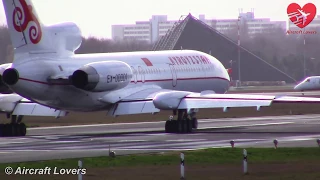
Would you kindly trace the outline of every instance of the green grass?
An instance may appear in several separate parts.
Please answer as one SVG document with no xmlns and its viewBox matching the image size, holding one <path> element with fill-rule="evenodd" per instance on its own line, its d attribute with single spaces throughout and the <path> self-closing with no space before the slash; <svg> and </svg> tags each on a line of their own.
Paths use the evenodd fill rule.
<svg viewBox="0 0 320 180">
<path fill-rule="evenodd" d="M 277 149 L 269 148 L 247 148 L 248 156 L 248 163 L 285 163 L 297 161 L 301 162 L 305 161 L 316 161 L 320 160 L 320 148 L 281 148 Z M 115 158 L 103 157 L 83 158 L 84 167 L 88 168 L 111 167 L 123 167 L 141 165 L 166 165 L 177 164 L 180 160 L 180 154 L 176 151 L 171 153 L 140 155 L 119 156 Z M 242 153 L 244 149 L 236 148 L 216 148 L 212 149 L 208 149 L 193 151 L 185 151 L 185 163 L 190 165 L 193 164 L 237 164 L 242 162 L 243 158 Z M 72 168 L 77 167 L 77 163 L 79 159 L 64 159 L 62 160 L 56 160 L 33 162 L 16 163 L 4 164 L 0 164 L 0 168 L 4 168 L 10 166 L 14 168 L 19 167 L 34 168 L 53 167 L 57 166 L 67 168 Z"/>
</svg>

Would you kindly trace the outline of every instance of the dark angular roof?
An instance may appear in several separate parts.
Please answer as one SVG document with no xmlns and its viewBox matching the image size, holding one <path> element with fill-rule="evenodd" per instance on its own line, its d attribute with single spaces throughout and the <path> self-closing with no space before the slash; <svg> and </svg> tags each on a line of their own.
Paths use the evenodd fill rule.
<svg viewBox="0 0 320 180">
<path fill-rule="evenodd" d="M 231 64 L 232 64 L 232 74 L 231 76 L 233 80 L 239 80 L 238 61 L 238 51 L 239 47 L 236 42 L 233 41 L 213 28 L 189 14 L 183 20 L 182 18 L 168 31 L 166 35 L 159 40 L 154 46 L 152 50 L 160 50 L 187 49 L 191 49 L 209 53 L 216 58 L 221 61 L 226 68 L 230 68 Z M 240 47 L 240 77 L 241 81 L 285 81 L 288 83 L 296 82 L 296 80 L 259 57 L 248 50 L 241 46 Z M 231 60 L 235 63 L 230 63 Z"/>
</svg>

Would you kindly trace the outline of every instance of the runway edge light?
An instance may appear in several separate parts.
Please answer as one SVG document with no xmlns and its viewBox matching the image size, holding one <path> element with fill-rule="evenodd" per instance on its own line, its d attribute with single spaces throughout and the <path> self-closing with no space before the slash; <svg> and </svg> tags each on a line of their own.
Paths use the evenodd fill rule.
<svg viewBox="0 0 320 180">
<path fill-rule="evenodd" d="M 320 148 L 320 139 L 317 139 L 317 143 Z"/>
<path fill-rule="evenodd" d="M 276 150 L 278 145 L 278 140 L 276 138 L 273 142 L 275 147 Z"/>
<path fill-rule="evenodd" d="M 109 157 L 110 157 L 114 158 L 116 155 L 117 154 L 113 151 L 111 151 L 110 144 L 109 145 Z"/>
<path fill-rule="evenodd" d="M 235 142 L 236 141 L 232 140 L 230 142 L 232 148 L 234 148 L 234 144 Z"/>
</svg>

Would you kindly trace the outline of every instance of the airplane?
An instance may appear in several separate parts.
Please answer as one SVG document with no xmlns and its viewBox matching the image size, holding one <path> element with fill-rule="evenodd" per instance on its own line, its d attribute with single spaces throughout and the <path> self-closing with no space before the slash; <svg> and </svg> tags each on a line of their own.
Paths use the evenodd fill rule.
<svg viewBox="0 0 320 180">
<path fill-rule="evenodd" d="M 297 20 L 301 18 L 303 18 L 303 26 L 305 23 L 308 15 L 309 17 L 310 13 L 305 14 L 307 13 L 303 12 L 303 10 L 296 9 L 301 13 L 301 16 L 297 17 Z"/>
<path fill-rule="evenodd" d="M 303 93 L 303 91 L 314 90 L 320 90 L 320 76 L 311 76 L 304 79 L 304 80 L 297 84 L 294 88 L 294 90 L 302 91 Z"/>
<path fill-rule="evenodd" d="M 304 25 L 307 19 L 307 16 L 311 15 L 309 14 L 311 13 L 306 13 L 301 10 L 297 9 L 300 13 L 300 16 L 298 12 L 291 13 L 289 14 L 289 18 L 293 17 L 294 16 L 296 17 L 296 21 L 292 23 L 296 24 L 300 24 L 301 23 L 300 21 L 302 17 L 302 22 Z"/>
<path fill-rule="evenodd" d="M 295 24 L 299 22 L 301 17 L 302 19 L 302 21 L 303 25 L 304 25 L 307 19 L 307 16 L 311 15 L 309 14 L 311 13 L 307 13 L 307 14 L 301 10 L 297 9 L 300 13 L 301 15 L 300 16 L 296 15 L 296 19 Z"/>
<path fill-rule="evenodd" d="M 1 110 L 9 115 L 14 115 L 16 118 L 11 119 L 11 123 L 3 128 L 6 136 L 25 136 L 26 132 L 19 128 L 23 116 L 52 116 L 59 117 L 64 116 L 71 112 L 79 111 L 83 112 L 106 111 L 107 115 L 113 116 L 148 113 L 155 114 L 162 110 L 170 110 L 177 120 L 170 118 L 166 121 L 164 129 L 166 133 L 191 133 L 199 127 L 196 115 L 201 108 L 222 108 L 223 112 L 227 112 L 230 108 L 243 107 L 253 107 L 257 110 L 275 103 L 289 102 L 294 103 L 302 103 L 307 102 L 320 103 L 320 98 L 240 94 L 225 94 L 230 86 L 230 78 L 228 72 L 219 60 L 208 54 L 193 50 L 175 50 L 105 53 L 91 54 L 77 54 L 73 53 L 80 47 L 82 40 L 82 35 L 78 26 L 72 22 L 68 22 L 46 26 L 41 23 L 31 0 L 2 0 L 4 5 L 10 37 L 14 48 L 14 59 L 11 65 L 2 72 L 2 81 L 17 95 L 12 98 L 5 94 L 6 102 L 13 104 L 9 110 Z M 33 108 L 44 109 L 33 113 Z M 32 109 L 26 104 L 32 104 Z"/>
</svg>

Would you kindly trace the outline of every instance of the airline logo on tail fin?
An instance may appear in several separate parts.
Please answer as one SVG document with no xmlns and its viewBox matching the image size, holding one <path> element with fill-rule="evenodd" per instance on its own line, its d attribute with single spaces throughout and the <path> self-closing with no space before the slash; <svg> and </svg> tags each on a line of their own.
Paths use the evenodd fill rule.
<svg viewBox="0 0 320 180">
<path fill-rule="evenodd" d="M 26 42 L 25 30 L 29 27 L 28 32 L 28 36 L 30 40 L 33 44 L 38 44 L 40 41 L 42 37 L 42 33 L 41 26 L 36 16 L 34 15 L 32 6 L 27 4 L 25 0 L 19 0 L 21 7 L 18 7 L 14 0 L 13 2 L 13 6 L 15 7 L 12 15 L 14 16 L 12 18 L 13 22 L 13 26 L 16 31 L 19 32 L 23 33 Z M 27 25 L 32 24 L 29 26 Z"/>
</svg>

